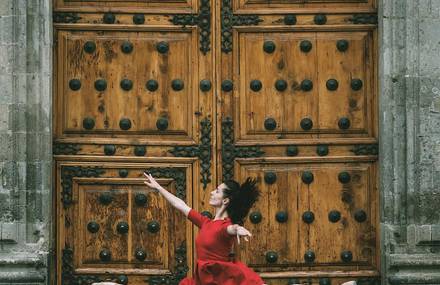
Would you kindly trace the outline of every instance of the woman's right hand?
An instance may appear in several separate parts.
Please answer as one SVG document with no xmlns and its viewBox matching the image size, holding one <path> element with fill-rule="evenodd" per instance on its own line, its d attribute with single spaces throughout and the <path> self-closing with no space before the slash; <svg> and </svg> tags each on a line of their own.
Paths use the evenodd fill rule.
<svg viewBox="0 0 440 285">
<path fill-rule="evenodd" d="M 153 189 L 158 190 L 162 188 L 158 182 L 153 178 L 151 174 L 148 174 L 144 172 L 144 177 L 145 175 L 146 179 L 144 182 L 147 186 Z"/>
</svg>

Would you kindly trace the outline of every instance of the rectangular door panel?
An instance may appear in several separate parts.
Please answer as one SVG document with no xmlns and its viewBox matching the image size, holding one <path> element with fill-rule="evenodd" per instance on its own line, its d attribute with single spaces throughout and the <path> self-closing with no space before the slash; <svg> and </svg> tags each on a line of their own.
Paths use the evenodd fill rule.
<svg viewBox="0 0 440 285">
<path fill-rule="evenodd" d="M 238 126 L 238 142 L 254 141 L 263 144 L 273 141 L 314 138 L 375 138 L 374 117 L 375 112 L 372 107 L 376 97 L 374 92 L 372 46 L 372 34 L 368 32 L 270 32 L 262 33 L 237 31 L 239 44 L 235 72 L 234 82 L 239 84 L 237 105 L 233 105 Z"/>
<path fill-rule="evenodd" d="M 74 32 L 60 31 L 58 36 L 60 49 L 58 98 L 58 107 L 64 111 L 60 113 L 60 124 L 57 128 L 59 137 L 84 137 L 103 136 L 117 138 L 145 138 L 157 136 L 175 139 L 194 141 L 193 134 L 197 127 L 193 120 L 193 114 L 198 105 L 198 93 L 193 84 L 199 77 L 193 72 L 192 64 L 198 64 L 193 54 L 197 44 L 197 34 L 193 32 L 105 32 L 98 34 L 91 32 Z"/>
<path fill-rule="evenodd" d="M 378 218 L 376 205 L 378 197 L 375 181 L 375 164 L 354 162 L 302 163 L 298 161 L 291 163 L 258 163 L 256 159 L 252 161 L 240 160 L 236 163 L 238 178 L 254 177 L 259 181 L 258 185 L 261 195 L 259 200 L 249 213 L 245 225 L 256 238 L 240 248 L 241 258 L 261 272 L 302 271 L 306 269 L 327 271 L 336 270 L 355 270 L 359 268 L 373 272 L 377 270 L 377 246 L 376 242 L 377 230 L 376 223 Z"/>
<path fill-rule="evenodd" d="M 190 224 L 186 224 L 186 217 L 177 211 L 157 193 L 143 184 L 143 171 L 150 171 L 158 180 L 160 184 L 171 192 L 191 205 L 192 193 L 187 191 L 186 185 L 191 185 L 192 169 L 191 164 L 177 164 L 173 166 L 156 164 L 142 164 L 105 162 L 100 163 L 68 162 L 59 162 L 57 166 L 57 199 L 63 205 L 58 210 L 58 230 L 59 270 L 64 273 L 60 276 L 62 282 L 71 282 L 91 278 L 90 280 L 116 280 L 124 276 L 135 283 L 151 278 L 151 280 L 171 280 L 183 271 L 187 272 L 191 263 L 191 253 L 187 256 L 186 248 L 191 248 L 192 233 Z"/>
</svg>

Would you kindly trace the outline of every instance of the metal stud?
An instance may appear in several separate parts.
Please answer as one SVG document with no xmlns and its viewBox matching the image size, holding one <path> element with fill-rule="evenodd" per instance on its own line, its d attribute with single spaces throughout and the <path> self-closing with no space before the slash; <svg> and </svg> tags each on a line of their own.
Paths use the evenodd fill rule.
<svg viewBox="0 0 440 285">
<path fill-rule="evenodd" d="M 95 52 L 96 48 L 96 44 L 92 41 L 88 41 L 84 44 L 83 48 L 85 52 L 91 54 L 91 53 Z"/>
<path fill-rule="evenodd" d="M 162 42 L 164 41 L 157 43 L 156 48 L 159 53 L 164 54 L 168 52 L 169 50 L 169 44 L 166 42 Z"/>
<path fill-rule="evenodd" d="M 320 278 L 319 281 L 319 285 L 331 285 L 331 279 L 326 277 L 324 278 Z"/>
<path fill-rule="evenodd" d="M 249 217 L 251 222 L 254 224 L 257 224 L 261 222 L 262 218 L 262 216 L 260 212 L 256 211 L 254 212 L 252 212 Z"/>
<path fill-rule="evenodd" d="M 274 42 L 272 41 L 265 41 L 263 45 L 263 50 L 267 53 L 273 53 L 275 50 L 276 46 Z"/>
<path fill-rule="evenodd" d="M 83 120 L 83 128 L 87 130 L 90 130 L 94 128 L 95 124 L 95 122 L 93 118 L 87 117 L 84 119 Z"/>
<path fill-rule="evenodd" d="M 276 213 L 275 218 L 277 222 L 281 223 L 285 223 L 287 221 L 288 217 L 288 216 L 287 212 L 283 211 L 280 211 Z"/>
<path fill-rule="evenodd" d="M 135 146 L 134 149 L 134 154 L 137 156 L 144 156 L 146 153 L 146 146 L 142 146 L 138 145 L 139 146 Z"/>
<path fill-rule="evenodd" d="M 327 22 L 327 18 L 326 15 L 322 14 L 317 14 L 319 15 L 315 15 L 314 20 L 315 24 L 320 25 L 322 25 L 326 23 Z"/>
<path fill-rule="evenodd" d="M 183 81 L 179 79 L 176 79 L 172 81 L 171 85 L 173 90 L 178 91 L 182 90 L 184 87 L 184 83 Z"/>
<path fill-rule="evenodd" d="M 202 215 L 209 218 L 210 219 L 214 218 L 213 217 L 212 213 L 211 213 L 208 211 L 202 211 L 201 214 Z"/>
<path fill-rule="evenodd" d="M 357 222 L 361 223 L 366 221 L 367 220 L 367 216 L 366 212 L 362 210 L 359 210 L 355 212 L 354 217 Z"/>
<path fill-rule="evenodd" d="M 276 262 L 278 258 L 278 254 L 276 252 L 272 251 L 268 251 L 266 254 L 266 261 L 269 263 L 274 263 Z"/>
<path fill-rule="evenodd" d="M 224 80 L 221 85 L 223 91 L 225 92 L 229 92 L 233 90 L 233 82 L 230 80 Z"/>
<path fill-rule="evenodd" d="M 305 262 L 310 263 L 312 263 L 315 259 L 315 253 L 313 251 L 309 250 L 305 252 L 304 257 Z"/>
<path fill-rule="evenodd" d="M 69 88 L 74 91 L 76 91 L 80 89 L 81 87 L 81 81 L 77 79 L 73 79 L 69 81 Z"/>
<path fill-rule="evenodd" d="M 125 275 L 119 275 L 117 278 L 117 283 L 125 285 L 128 284 L 128 280 L 129 281 L 127 276 Z"/>
<path fill-rule="evenodd" d="M 94 233 L 98 232 L 100 227 L 99 224 L 94 221 L 92 221 L 87 224 L 87 229 L 90 233 Z"/>
<path fill-rule="evenodd" d="M 105 80 L 101 79 L 97 80 L 96 80 L 94 84 L 96 90 L 98 91 L 102 91 L 106 90 L 107 86 L 107 82 Z"/>
<path fill-rule="evenodd" d="M 121 49 L 123 53 L 128 54 L 132 52 L 133 50 L 133 44 L 131 42 L 125 41 L 121 44 Z"/>
<path fill-rule="evenodd" d="M 306 92 L 312 90 L 313 88 L 313 82 L 310 80 L 306 79 L 302 81 L 300 87 L 301 85 L 301 90 Z"/>
<path fill-rule="evenodd" d="M 146 253 L 145 251 L 141 249 L 137 249 L 135 253 L 135 255 L 136 259 L 140 261 L 144 261 L 146 258 Z"/>
<path fill-rule="evenodd" d="M 265 129 L 271 131 L 275 129 L 276 129 L 277 124 L 275 120 L 276 119 L 271 118 L 267 118 L 266 120 L 265 118 L 264 125 Z"/>
<path fill-rule="evenodd" d="M 116 146 L 114 145 L 105 145 L 104 148 L 104 154 L 110 156 L 115 154 L 116 152 Z"/>
<path fill-rule="evenodd" d="M 285 15 L 284 20 L 284 24 L 287 25 L 295 25 L 297 21 L 297 19 L 295 15 L 291 14 L 287 15 Z"/>
<path fill-rule="evenodd" d="M 302 40 L 304 41 L 301 41 L 300 45 L 300 49 L 301 51 L 306 53 L 310 52 L 310 51 L 312 48 L 312 44 L 311 42 L 307 40 Z"/>
<path fill-rule="evenodd" d="M 100 252 L 99 256 L 102 261 L 107 261 L 111 260 L 111 253 L 108 249 L 104 249 Z"/>
<path fill-rule="evenodd" d="M 155 221 L 151 221 L 147 224 L 147 228 L 150 233 L 156 233 L 160 230 L 160 226 L 159 222 Z"/>
<path fill-rule="evenodd" d="M 334 79 L 329 79 L 328 81 L 327 79 L 326 85 L 327 89 L 331 91 L 334 91 L 338 89 L 338 81 Z"/>
<path fill-rule="evenodd" d="M 162 131 L 167 129 L 168 127 L 168 119 L 162 117 L 157 120 L 156 125 L 157 129 Z"/>
<path fill-rule="evenodd" d="M 108 192 L 100 194 L 99 198 L 98 198 L 100 203 L 103 205 L 109 205 L 113 200 L 113 196 L 109 193 Z"/>
<path fill-rule="evenodd" d="M 120 86 L 123 90 L 127 91 L 131 90 L 133 86 L 133 82 L 131 80 L 127 79 L 123 79 L 122 81 L 121 79 Z"/>
<path fill-rule="evenodd" d="M 143 24 L 144 24 L 145 20 L 145 16 L 142 14 L 136 14 L 134 15 L 133 16 L 133 23 L 138 25 Z"/>
<path fill-rule="evenodd" d="M 254 92 L 258 92 L 260 89 L 261 91 L 262 85 L 261 81 L 257 80 L 252 80 L 250 83 L 250 87 Z"/>
<path fill-rule="evenodd" d="M 339 221 L 341 217 L 341 213 L 340 212 L 336 210 L 333 210 L 329 212 L 328 217 L 329 221 L 333 223 L 335 223 Z"/>
<path fill-rule="evenodd" d="M 349 46 L 349 42 L 346 40 L 338 40 L 336 45 L 338 50 L 341 52 L 345 52 L 348 48 Z"/>
<path fill-rule="evenodd" d="M 119 234 L 124 234 L 128 233 L 129 229 L 129 226 L 127 222 L 120 222 L 118 223 L 116 228 Z"/>
<path fill-rule="evenodd" d="M 119 172 L 119 176 L 122 178 L 126 178 L 128 176 L 129 172 L 127 169 L 120 169 Z"/>
<path fill-rule="evenodd" d="M 135 196 L 134 201 L 135 199 L 135 204 L 140 207 L 145 206 L 147 203 L 148 198 L 147 197 L 145 194 L 141 193 L 137 193 Z"/>
<path fill-rule="evenodd" d="M 103 22 L 106 24 L 114 24 L 116 19 L 115 15 L 111 13 L 105 13 L 103 17 Z"/>
<path fill-rule="evenodd" d="M 351 86 L 352 90 L 357 91 L 361 89 L 363 85 L 363 84 L 362 80 L 358 79 L 352 79 L 351 82 Z"/>
<path fill-rule="evenodd" d="M 312 120 L 308 118 L 305 118 L 301 120 L 300 125 L 303 130 L 308 130 L 312 129 L 313 125 L 313 124 Z"/>
<path fill-rule="evenodd" d="M 146 84 L 147 91 L 148 90 L 150 91 L 153 92 L 157 90 L 159 86 L 157 81 L 155 80 L 148 80 Z"/>
<path fill-rule="evenodd" d="M 328 155 L 329 151 L 329 147 L 326 145 L 318 145 L 316 151 L 319 156 L 324 156 Z"/>
<path fill-rule="evenodd" d="M 342 251 L 341 254 L 341 260 L 344 262 L 348 262 L 352 261 L 353 256 L 351 252 L 352 251 Z"/>
<path fill-rule="evenodd" d="M 127 118 L 122 118 L 119 123 L 120 128 L 123 130 L 129 130 L 131 127 L 131 120 Z"/>
<path fill-rule="evenodd" d="M 211 88 L 211 81 L 207 79 L 203 79 L 205 80 L 201 80 L 199 85 L 201 90 L 204 92 L 206 92 L 210 90 Z"/>
<path fill-rule="evenodd" d="M 345 172 L 340 172 L 338 175 L 338 179 L 341 183 L 345 184 L 350 182 L 351 178 L 350 174 L 349 173 L 344 171 Z"/>
<path fill-rule="evenodd" d="M 275 86 L 276 90 L 280 91 L 281 92 L 285 90 L 286 90 L 287 86 L 287 82 L 284 80 L 280 79 L 275 82 Z"/>
<path fill-rule="evenodd" d="M 264 180 L 267 184 L 271 184 L 275 183 L 275 182 L 277 178 L 277 176 L 275 172 L 266 172 L 264 175 Z"/>
<path fill-rule="evenodd" d="M 310 211 L 307 211 L 303 213 L 302 218 L 302 219 L 305 223 L 310 224 L 314 221 L 315 217 L 314 218 L 314 213 Z"/>
<path fill-rule="evenodd" d="M 306 184 L 311 184 L 313 182 L 314 178 L 314 177 L 313 173 L 309 171 L 304 171 L 306 172 L 303 172 L 301 177 L 302 181 Z"/>
<path fill-rule="evenodd" d="M 298 155 L 298 147 L 294 145 L 290 145 L 288 146 L 287 146 L 286 150 L 286 154 L 289 156 L 294 156 Z"/>
<path fill-rule="evenodd" d="M 349 128 L 350 126 L 350 120 L 348 118 L 344 117 L 342 118 L 338 121 L 338 125 L 340 129 L 345 130 Z"/>
</svg>

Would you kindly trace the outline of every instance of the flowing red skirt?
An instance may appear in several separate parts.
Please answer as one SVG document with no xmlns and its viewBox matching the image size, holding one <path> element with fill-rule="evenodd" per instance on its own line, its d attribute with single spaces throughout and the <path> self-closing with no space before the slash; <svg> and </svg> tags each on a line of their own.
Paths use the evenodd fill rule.
<svg viewBox="0 0 440 285">
<path fill-rule="evenodd" d="M 233 262 L 219 261 L 208 261 L 198 260 L 197 263 L 193 278 L 187 277 L 180 281 L 179 285 L 261 285 L 264 283 L 260 276 L 244 264 L 237 261 Z"/>
</svg>

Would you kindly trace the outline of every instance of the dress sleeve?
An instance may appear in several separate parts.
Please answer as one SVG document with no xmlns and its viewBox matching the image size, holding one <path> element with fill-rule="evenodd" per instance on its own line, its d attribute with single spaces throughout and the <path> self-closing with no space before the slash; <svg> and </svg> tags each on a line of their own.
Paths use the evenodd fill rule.
<svg viewBox="0 0 440 285">
<path fill-rule="evenodd" d="M 201 228 L 204 223 L 209 220 L 209 218 L 202 215 L 200 213 L 193 209 L 192 208 L 188 214 L 188 219 L 194 224 L 198 227 Z"/>
<path fill-rule="evenodd" d="M 222 223 L 221 229 L 221 233 L 223 237 L 227 239 L 229 238 L 233 238 L 235 237 L 231 235 L 227 232 L 227 228 L 230 224 L 231 225 L 233 224 L 229 222 L 226 222 Z"/>
</svg>

